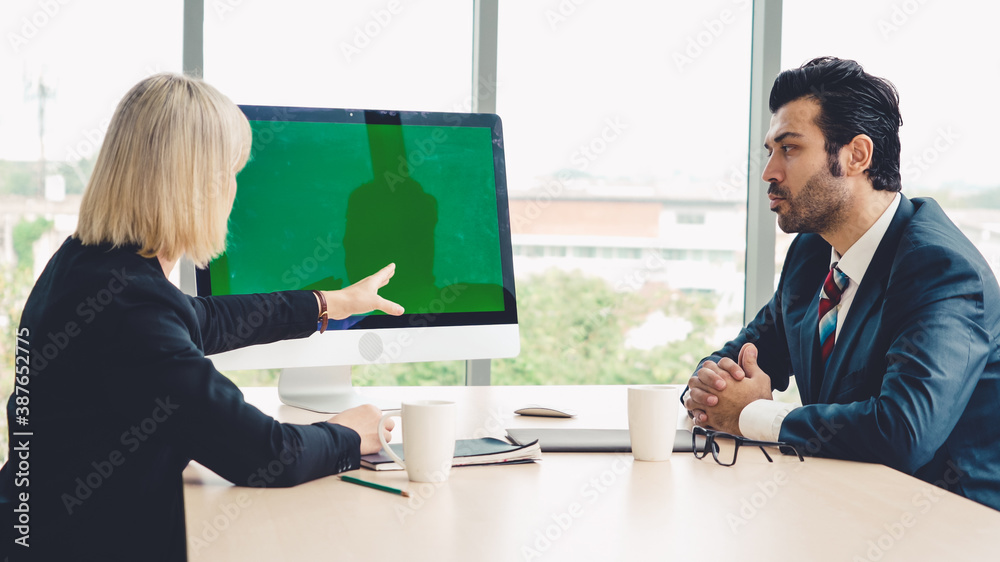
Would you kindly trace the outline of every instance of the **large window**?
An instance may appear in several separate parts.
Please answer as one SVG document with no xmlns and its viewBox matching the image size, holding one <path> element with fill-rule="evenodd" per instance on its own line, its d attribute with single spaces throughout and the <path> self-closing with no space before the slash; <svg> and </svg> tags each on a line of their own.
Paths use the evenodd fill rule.
<svg viewBox="0 0 1000 562">
<path fill-rule="evenodd" d="M 750 4 L 725 1 L 689 3 L 611 2 L 579 4 L 569 3 L 500 2 L 497 109 L 504 123 L 522 353 L 517 359 L 494 361 L 493 384 L 569 384 L 679 382 L 688 377 L 698 360 L 738 333 L 743 311 L 751 15 Z"/>
</svg>

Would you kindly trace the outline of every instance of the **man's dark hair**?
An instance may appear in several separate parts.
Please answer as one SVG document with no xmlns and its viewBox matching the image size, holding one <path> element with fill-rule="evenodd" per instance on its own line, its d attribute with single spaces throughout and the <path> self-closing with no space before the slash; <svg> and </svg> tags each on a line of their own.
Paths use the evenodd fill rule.
<svg viewBox="0 0 1000 562">
<path fill-rule="evenodd" d="M 871 165 L 865 172 L 876 190 L 901 191 L 900 164 L 900 143 L 898 130 L 902 123 L 898 105 L 899 99 L 897 90 L 889 81 L 866 73 L 856 61 L 820 56 L 797 68 L 781 72 L 775 81 L 770 94 L 769 107 L 772 114 L 788 103 L 803 98 L 813 98 L 820 104 L 820 113 L 815 122 L 824 135 L 831 175 L 842 176 L 838 158 L 840 149 L 859 134 L 866 134 L 873 140 L 874 148 Z"/>
</svg>

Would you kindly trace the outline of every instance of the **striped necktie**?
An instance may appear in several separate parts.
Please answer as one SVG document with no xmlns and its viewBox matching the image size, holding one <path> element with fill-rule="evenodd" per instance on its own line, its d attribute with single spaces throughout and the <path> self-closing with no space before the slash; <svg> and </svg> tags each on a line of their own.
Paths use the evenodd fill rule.
<svg viewBox="0 0 1000 562">
<path fill-rule="evenodd" d="M 822 357 L 825 364 L 831 354 L 835 342 L 837 322 L 837 317 L 843 291 L 848 286 L 849 278 L 836 267 L 838 263 L 834 263 L 824 282 L 818 311 L 819 323 L 818 325 Z"/>
</svg>

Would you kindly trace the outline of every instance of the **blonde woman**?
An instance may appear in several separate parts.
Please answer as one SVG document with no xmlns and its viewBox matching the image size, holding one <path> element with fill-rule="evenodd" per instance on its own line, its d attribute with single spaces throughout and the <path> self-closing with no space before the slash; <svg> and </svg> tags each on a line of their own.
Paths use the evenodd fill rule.
<svg viewBox="0 0 1000 562">
<path fill-rule="evenodd" d="M 227 349 L 227 335 L 248 314 L 264 314 L 268 320 L 242 343 L 247 345 L 308 336 L 314 331 L 325 307 L 333 320 L 376 309 L 398 316 L 404 309 L 376 294 L 394 274 L 392 265 L 341 291 L 318 293 L 306 291 L 195 299 L 177 290 L 166 278 L 184 253 L 201 266 L 224 250 L 227 220 L 236 192 L 236 175 L 247 161 L 251 140 L 250 124 L 231 101 L 201 80 L 161 73 L 139 82 L 118 104 L 81 205 L 78 229 L 53 256 L 27 299 L 18 333 L 17 384 L 28 392 L 11 396 L 7 410 L 11 431 L 9 459 L 0 472 L 0 505 L 4 540 L 0 555 L 41 560 L 186 560 L 182 471 L 192 458 L 239 486 L 289 486 L 359 467 L 359 456 L 379 449 L 376 425 L 381 413 L 371 406 L 348 410 L 327 421 L 305 426 L 279 423 L 244 402 L 241 392 L 204 356 Z"/>
</svg>

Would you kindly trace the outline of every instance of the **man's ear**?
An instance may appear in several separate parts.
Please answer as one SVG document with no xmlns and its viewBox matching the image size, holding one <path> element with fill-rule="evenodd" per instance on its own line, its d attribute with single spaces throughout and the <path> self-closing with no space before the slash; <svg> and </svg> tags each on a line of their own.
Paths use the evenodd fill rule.
<svg viewBox="0 0 1000 562">
<path fill-rule="evenodd" d="M 871 167 L 871 162 L 873 157 L 874 145 L 872 140 L 867 134 L 860 134 L 855 137 L 841 149 L 841 157 L 847 156 L 844 165 L 844 171 L 846 176 L 862 175 L 867 170 Z"/>
</svg>

